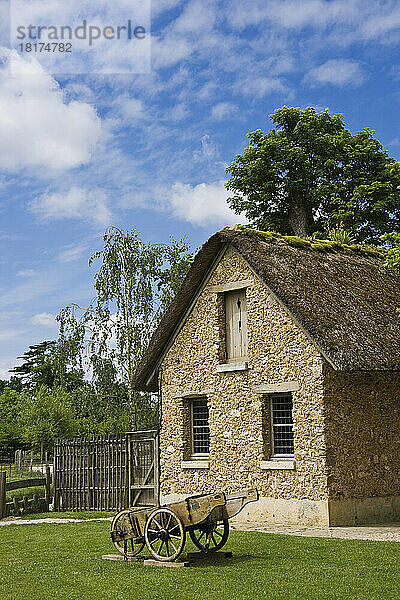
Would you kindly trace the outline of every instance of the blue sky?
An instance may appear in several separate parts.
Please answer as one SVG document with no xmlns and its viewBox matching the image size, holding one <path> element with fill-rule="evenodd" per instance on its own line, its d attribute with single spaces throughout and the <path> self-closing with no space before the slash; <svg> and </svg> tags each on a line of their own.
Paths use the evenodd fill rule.
<svg viewBox="0 0 400 600">
<path fill-rule="evenodd" d="M 5 378 L 17 355 L 25 351 L 28 345 L 57 336 L 54 315 L 70 301 L 86 307 L 92 296 L 93 270 L 86 265 L 90 254 L 101 247 L 101 235 L 107 226 L 137 227 L 148 241 L 166 241 L 170 235 L 187 235 L 196 247 L 220 227 L 241 221 L 225 206 L 225 167 L 246 144 L 246 131 L 269 128 L 268 115 L 279 106 L 313 106 L 344 114 L 346 125 L 353 131 L 370 126 L 393 157 L 400 155 L 399 106 L 400 64 L 400 1 L 355 0 L 230 0 L 153 0 L 151 7 L 151 68 L 148 73 L 59 75 L 48 66 L 0 47 L 0 245 L 0 376 Z M 111 5 L 128 10 L 132 3 L 122 0 Z"/>
</svg>

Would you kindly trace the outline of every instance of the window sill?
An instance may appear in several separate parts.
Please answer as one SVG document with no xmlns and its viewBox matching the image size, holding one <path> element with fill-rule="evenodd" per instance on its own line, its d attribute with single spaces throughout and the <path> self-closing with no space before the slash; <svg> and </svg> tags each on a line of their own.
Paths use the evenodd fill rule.
<svg viewBox="0 0 400 600">
<path fill-rule="evenodd" d="M 209 469 L 209 460 L 207 459 L 189 459 L 191 460 L 182 461 L 181 464 L 181 468 L 184 469 Z"/>
<path fill-rule="evenodd" d="M 260 470 L 295 470 L 296 464 L 294 459 L 272 459 L 270 460 L 260 461 Z"/>
<path fill-rule="evenodd" d="M 231 362 L 233 363 L 229 363 L 221 364 L 217 365 L 216 372 L 219 373 L 227 372 L 240 371 L 244 371 L 248 369 L 248 363 L 246 362 Z"/>
</svg>

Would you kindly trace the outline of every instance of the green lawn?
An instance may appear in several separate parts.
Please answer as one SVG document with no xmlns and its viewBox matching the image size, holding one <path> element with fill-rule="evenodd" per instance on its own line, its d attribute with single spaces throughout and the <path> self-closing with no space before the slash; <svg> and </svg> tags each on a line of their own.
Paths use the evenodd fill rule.
<svg viewBox="0 0 400 600">
<path fill-rule="evenodd" d="M 11 501 L 15 497 L 18 499 L 22 499 L 24 495 L 28 498 L 33 498 L 34 494 L 39 494 L 39 497 L 44 497 L 45 491 L 45 487 L 32 487 L 30 488 L 23 488 L 15 490 L 7 491 L 6 495 L 7 501 Z M 18 480 L 22 480 L 36 478 L 44 478 L 45 476 L 41 472 L 26 470 L 22 470 L 12 469 L 11 472 L 7 469 L 7 482 Z"/>
<path fill-rule="evenodd" d="M 14 468 L 10 470 L 5 468 L 8 482 L 18 480 L 35 478 L 39 478 L 46 477 L 40 472 L 36 471 L 32 471 L 28 469 L 16 469 Z"/>
<path fill-rule="evenodd" d="M 400 579 L 400 544 L 394 543 L 295 537 L 257 533 L 232 532 L 226 548 L 233 551 L 234 557 L 219 565 L 202 566 L 191 569 L 177 569 L 145 567 L 140 563 L 109 562 L 101 560 L 101 554 L 114 551 L 109 536 L 109 522 L 90 522 L 77 524 L 58 524 L 12 525 L 0 528 L 0 600 L 138 600 L 184 600 L 188 599 L 255 600 L 266 598 L 270 600 L 316 600 L 335 599 L 368 600 L 399 599 Z"/>
<path fill-rule="evenodd" d="M 11 502 L 14 497 L 21 501 L 24 496 L 31 499 L 35 494 L 39 494 L 40 499 L 44 497 L 44 486 L 42 487 L 37 486 L 37 487 L 26 488 L 22 488 L 17 490 L 9 490 L 6 494 L 7 502 Z M 12 469 L 11 472 L 7 469 L 7 481 L 16 481 L 20 479 L 38 479 L 46 477 L 39 471 L 35 471 Z"/>
<path fill-rule="evenodd" d="M 69 519 L 80 519 L 84 520 L 93 519 L 100 519 L 109 517 L 113 517 L 116 513 L 116 511 L 83 511 L 79 512 L 75 511 L 58 512 L 52 511 L 54 512 L 40 513 L 36 513 L 32 514 L 24 515 L 19 519 L 24 520 L 33 520 L 46 518 Z"/>
</svg>

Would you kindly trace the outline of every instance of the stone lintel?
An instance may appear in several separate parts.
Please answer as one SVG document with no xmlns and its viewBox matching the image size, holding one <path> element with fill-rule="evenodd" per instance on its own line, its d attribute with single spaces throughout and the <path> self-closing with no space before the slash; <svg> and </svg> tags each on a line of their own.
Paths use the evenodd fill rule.
<svg viewBox="0 0 400 600">
<path fill-rule="evenodd" d="M 296 464 L 294 459 L 282 459 L 280 460 L 274 459 L 270 460 L 260 461 L 260 469 L 265 470 L 294 470 Z"/>
<path fill-rule="evenodd" d="M 234 282 L 230 282 L 222 284 L 214 285 L 210 286 L 210 291 L 217 293 L 232 291 L 249 287 L 254 284 L 251 279 L 247 279 L 245 280 L 241 280 Z"/>
<path fill-rule="evenodd" d="M 226 363 L 217 365 L 216 370 L 217 373 L 229 372 L 238 371 L 244 371 L 248 369 L 248 363 L 246 362 L 233 362 L 231 363 Z"/>
<path fill-rule="evenodd" d="M 293 392 L 299 390 L 299 385 L 298 381 L 289 381 L 287 382 L 271 384 L 262 384 L 254 386 L 253 389 L 256 393 L 265 394 L 272 393 Z"/>
<path fill-rule="evenodd" d="M 183 461 L 181 463 L 181 468 L 184 469 L 209 469 L 209 460 L 205 459 L 193 459 L 189 460 Z"/>
<path fill-rule="evenodd" d="M 180 398 L 184 399 L 189 398 L 203 397 L 211 395 L 213 392 L 213 390 L 207 389 L 205 390 L 194 390 L 188 391 L 178 394 L 171 396 L 175 399 Z"/>
</svg>

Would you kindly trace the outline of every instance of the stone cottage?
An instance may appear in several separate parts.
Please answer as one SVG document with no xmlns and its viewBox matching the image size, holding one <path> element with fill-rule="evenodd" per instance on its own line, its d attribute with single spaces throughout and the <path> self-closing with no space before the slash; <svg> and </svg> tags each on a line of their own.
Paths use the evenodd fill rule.
<svg viewBox="0 0 400 600">
<path fill-rule="evenodd" d="M 210 238 L 199 251 L 180 290 L 159 325 L 136 374 L 136 389 L 160 392 L 162 400 L 162 423 L 160 437 L 161 500 L 170 501 L 191 494 L 220 490 L 232 491 L 256 485 L 261 500 L 242 512 L 240 517 L 256 521 L 327 526 L 399 520 L 400 514 L 400 320 L 395 310 L 400 307 L 400 276 L 385 267 L 382 252 L 356 246 L 338 246 L 331 242 L 309 241 L 250 230 L 239 226 L 224 229 Z"/>
</svg>

